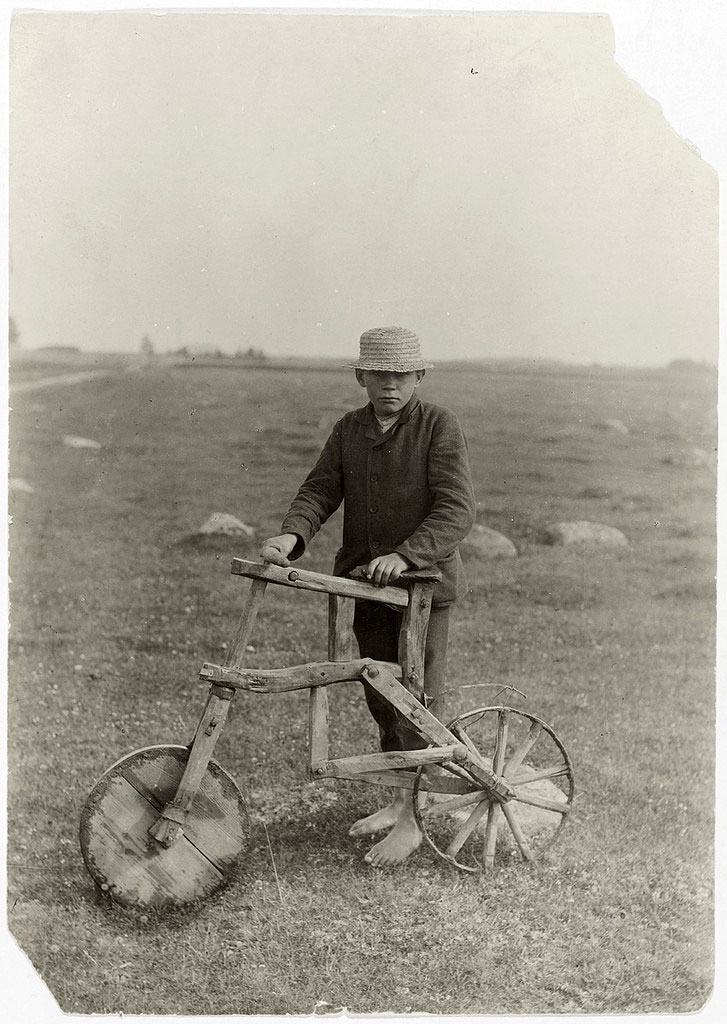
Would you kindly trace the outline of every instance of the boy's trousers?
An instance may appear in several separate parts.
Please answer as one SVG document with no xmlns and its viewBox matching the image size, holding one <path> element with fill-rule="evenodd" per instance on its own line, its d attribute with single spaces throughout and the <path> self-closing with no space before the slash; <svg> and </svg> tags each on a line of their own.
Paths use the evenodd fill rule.
<svg viewBox="0 0 727 1024">
<path fill-rule="evenodd" d="M 402 619 L 402 612 L 378 602 L 356 601 L 353 628 L 359 647 L 361 657 L 398 663 L 398 640 Z M 428 710 L 441 720 L 445 713 L 446 663 L 450 606 L 431 608 L 425 651 L 424 684 Z M 406 719 L 379 696 L 368 684 L 363 683 L 369 711 L 379 726 L 381 751 L 422 749 L 427 746 L 426 741 L 411 729 Z"/>
</svg>

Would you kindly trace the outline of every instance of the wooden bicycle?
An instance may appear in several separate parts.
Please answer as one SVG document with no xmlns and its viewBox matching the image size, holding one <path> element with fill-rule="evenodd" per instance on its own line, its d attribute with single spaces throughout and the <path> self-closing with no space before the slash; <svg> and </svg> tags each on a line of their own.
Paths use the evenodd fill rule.
<svg viewBox="0 0 727 1024">
<path fill-rule="evenodd" d="M 212 757 L 237 690 L 267 694 L 309 689 L 309 769 L 313 779 L 345 779 L 411 790 L 417 821 L 428 844 L 452 866 L 470 873 L 491 871 L 497 855 L 531 860 L 556 837 L 573 807 L 574 773 L 567 751 L 550 726 L 533 715 L 509 706 L 479 707 L 444 725 L 427 708 L 422 686 L 425 642 L 434 586 L 441 577 L 435 570 L 405 572 L 394 586 L 378 587 L 359 578 L 339 578 L 315 572 L 233 559 L 231 573 L 251 579 L 250 592 L 223 666 L 205 662 L 199 677 L 211 686 L 191 746 L 159 745 L 137 750 L 111 765 L 91 791 L 81 814 L 80 839 L 84 861 L 96 884 L 122 906 L 151 907 L 192 901 L 212 892 L 232 875 L 248 843 L 250 828 L 247 806 L 234 780 Z M 328 595 L 328 661 L 268 670 L 243 668 L 244 656 L 266 588 L 270 583 Z M 329 758 L 327 687 L 353 679 L 365 682 L 402 715 L 427 744 L 425 749 Z M 398 664 L 351 657 L 354 600 L 382 602 L 401 610 Z"/>
</svg>

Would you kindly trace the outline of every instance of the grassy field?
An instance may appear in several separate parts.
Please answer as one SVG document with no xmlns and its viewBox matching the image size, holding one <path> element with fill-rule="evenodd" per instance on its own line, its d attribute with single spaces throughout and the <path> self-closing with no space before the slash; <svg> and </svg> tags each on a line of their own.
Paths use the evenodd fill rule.
<svg viewBox="0 0 727 1024">
<path fill-rule="evenodd" d="M 236 1014 L 423 1012 L 452 1014 L 689 1012 L 705 1004 L 712 984 L 715 475 L 710 465 L 689 465 L 691 448 L 713 453 L 716 383 L 711 375 L 663 370 L 547 369 L 519 372 L 481 368 L 435 370 L 423 384 L 423 397 L 456 409 L 469 438 L 481 522 L 503 532 L 517 544 L 519 557 L 494 561 L 467 558 L 470 592 L 457 608 L 449 660 L 456 712 L 491 703 L 499 688 L 509 683 L 528 694 L 522 706 L 556 727 L 576 767 L 577 801 L 572 821 L 542 861 L 502 866 L 484 882 L 459 874 L 423 846 L 402 868 L 383 874 L 362 862 L 367 845 L 346 836 L 349 822 L 374 805 L 377 790 L 306 780 L 306 694 L 239 695 L 215 755 L 247 793 L 253 821 L 252 841 L 238 881 L 199 906 L 144 916 L 109 906 L 99 898 L 81 860 L 77 837 L 80 810 L 94 781 L 117 757 L 147 744 L 189 742 L 207 690 L 196 678 L 203 660 L 219 661 L 237 620 L 247 584 L 228 573 L 231 556 L 255 557 L 257 541 L 200 540 L 192 535 L 213 510 L 234 513 L 265 536 L 277 531 L 281 514 L 336 418 L 361 399 L 352 374 L 344 371 L 152 368 L 18 396 L 11 418 L 11 475 L 31 482 L 34 493 L 11 493 L 11 675 L 9 697 L 9 926 L 64 1010 L 71 1013 Z M 325 657 L 325 602 L 280 588 L 267 599 L 258 623 L 250 664 L 281 666 Z M 624 549 L 551 548 L 538 543 L 540 527 L 554 520 L 600 521 L 623 530 L 631 543 Z M 355 683 L 332 689 L 333 743 L 342 750 L 376 749 L 374 731 Z M 336 516 L 313 544 L 303 566 L 328 572 L 339 538 Z M 99 451 L 65 448 L 63 434 L 88 436 L 103 444 Z M 629 433 L 603 425 L 618 418 Z"/>
</svg>

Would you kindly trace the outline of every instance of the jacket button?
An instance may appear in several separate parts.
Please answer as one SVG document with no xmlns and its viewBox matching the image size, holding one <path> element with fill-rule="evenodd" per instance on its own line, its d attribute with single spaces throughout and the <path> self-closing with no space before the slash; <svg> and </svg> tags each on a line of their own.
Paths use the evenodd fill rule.
<svg viewBox="0 0 727 1024">
<path fill-rule="evenodd" d="M 374 506 L 369 508 L 369 512 L 372 514 L 376 514 L 377 512 L 377 508 Z"/>
<path fill-rule="evenodd" d="M 378 474 L 372 474 L 369 480 L 373 483 L 378 482 L 379 476 L 378 478 Z"/>
</svg>

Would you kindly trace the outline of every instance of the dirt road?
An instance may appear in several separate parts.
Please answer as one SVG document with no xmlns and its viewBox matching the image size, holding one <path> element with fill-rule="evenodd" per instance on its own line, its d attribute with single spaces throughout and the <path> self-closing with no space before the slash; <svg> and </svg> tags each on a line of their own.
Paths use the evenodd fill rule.
<svg viewBox="0 0 727 1024">
<path fill-rule="evenodd" d="M 75 373 L 62 374 L 38 379 L 24 381 L 10 384 L 9 391 L 11 395 L 29 392 L 55 385 L 67 385 L 89 381 L 108 374 L 108 370 L 95 370 Z"/>
</svg>

